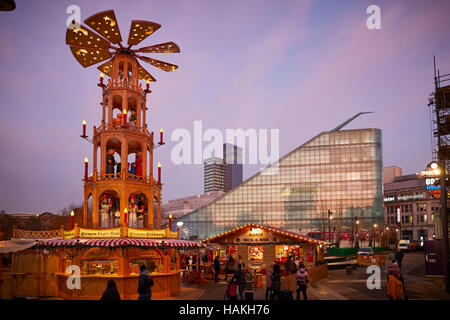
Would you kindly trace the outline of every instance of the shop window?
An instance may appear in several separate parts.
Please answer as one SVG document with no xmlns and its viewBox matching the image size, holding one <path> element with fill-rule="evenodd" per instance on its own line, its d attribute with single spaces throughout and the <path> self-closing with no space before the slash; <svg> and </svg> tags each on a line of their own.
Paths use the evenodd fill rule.
<svg viewBox="0 0 450 320">
<path fill-rule="evenodd" d="M 109 259 L 102 259 L 100 260 L 82 260 L 82 269 L 81 267 L 82 274 L 93 275 L 105 275 L 118 274 L 118 262 L 117 260 Z"/>
<path fill-rule="evenodd" d="M 276 261 L 279 262 L 284 262 L 286 261 L 288 256 L 292 256 L 297 258 L 302 261 L 303 250 L 300 246 L 296 245 L 291 246 L 285 245 L 278 245 L 280 246 L 275 246 L 275 251 Z"/>
<path fill-rule="evenodd" d="M 155 272 L 162 273 L 163 271 L 163 262 L 161 258 L 142 258 L 138 259 L 134 259 L 130 260 L 129 266 L 130 270 L 130 274 L 140 274 L 140 266 L 144 264 L 149 272 L 151 273 Z"/>
<path fill-rule="evenodd" d="M 255 261 L 260 262 L 258 261 L 263 261 L 263 246 L 248 246 L 248 260 L 251 261 Z"/>
</svg>

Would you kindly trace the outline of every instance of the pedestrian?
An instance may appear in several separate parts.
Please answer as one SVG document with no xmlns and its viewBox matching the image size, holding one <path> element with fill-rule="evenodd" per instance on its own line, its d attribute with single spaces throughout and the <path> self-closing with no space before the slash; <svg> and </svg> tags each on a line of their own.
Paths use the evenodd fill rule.
<svg viewBox="0 0 450 320">
<path fill-rule="evenodd" d="M 243 261 L 242 262 L 242 258 L 240 254 L 238 257 L 237 263 L 238 267 L 240 264 L 243 270 L 245 267 L 245 265 Z"/>
<path fill-rule="evenodd" d="M 390 263 L 394 263 L 396 260 L 395 256 L 396 252 L 394 251 L 393 250 L 389 256 L 389 260 L 392 262 Z"/>
<path fill-rule="evenodd" d="M 206 249 L 203 254 L 201 256 L 201 263 L 203 267 L 204 265 L 203 269 L 203 272 L 206 278 L 208 272 L 208 268 L 205 266 L 207 266 L 209 261 L 208 254 L 207 255 Z"/>
<path fill-rule="evenodd" d="M 234 275 L 235 271 L 235 261 L 233 257 L 232 257 L 230 253 L 227 259 L 226 266 L 226 280 L 228 280 L 228 275 L 230 274 Z"/>
<path fill-rule="evenodd" d="M 107 283 L 107 287 L 103 293 L 103 294 L 100 300 L 121 300 L 120 295 L 116 286 L 116 284 L 114 280 L 110 279 Z"/>
<path fill-rule="evenodd" d="M 217 255 L 214 260 L 214 272 L 215 274 L 214 279 L 216 282 L 219 281 L 220 264 L 219 256 Z"/>
<path fill-rule="evenodd" d="M 229 283 L 227 287 L 227 289 L 225 295 L 229 300 L 237 300 L 237 282 L 236 278 L 233 277 Z"/>
<path fill-rule="evenodd" d="M 304 299 L 305 300 L 307 300 L 307 296 L 306 292 L 309 281 L 308 277 L 308 273 L 304 265 L 303 264 L 299 264 L 299 269 L 296 274 L 297 286 L 297 291 L 296 289 L 297 295 L 297 300 L 300 300 L 300 294 L 302 291 Z"/>
<path fill-rule="evenodd" d="M 403 251 L 402 253 L 398 248 L 397 251 L 395 255 L 396 260 L 398 264 L 399 269 L 401 269 L 402 265 L 402 261 L 404 257 Z"/>
<path fill-rule="evenodd" d="M 244 300 L 244 293 L 246 281 L 245 280 L 245 274 L 241 264 L 238 264 L 238 268 L 233 277 L 232 280 L 233 282 L 233 279 L 236 279 L 236 283 L 238 287 L 240 300 Z"/>
<path fill-rule="evenodd" d="M 271 300 L 275 300 L 275 296 L 278 300 L 281 287 L 281 269 L 279 264 L 277 262 L 273 267 L 273 272 L 271 278 L 271 282 L 272 282 L 271 286 L 272 292 Z"/>
<path fill-rule="evenodd" d="M 391 267 L 388 271 L 388 286 L 387 293 L 389 300 L 400 300 L 407 299 L 405 293 L 404 279 L 399 268 L 398 263 L 394 262 Z"/>
<path fill-rule="evenodd" d="M 297 256 L 296 256 L 294 260 L 295 271 L 298 271 L 300 267 L 298 266 L 300 266 L 300 262 Z"/>
<path fill-rule="evenodd" d="M 192 267 L 193 259 L 192 255 L 189 255 L 187 258 L 188 271 L 192 271 Z"/>
<path fill-rule="evenodd" d="M 266 271 L 266 285 L 265 300 L 271 300 L 272 294 L 272 288 L 271 290 L 272 282 L 271 277 L 273 273 L 273 270 L 274 262 L 271 262 L 269 266 Z"/>
<path fill-rule="evenodd" d="M 288 273 L 293 274 L 291 273 L 295 273 L 294 267 L 294 263 L 291 255 L 290 254 L 287 258 L 286 262 L 285 263 L 285 269 Z"/>
<path fill-rule="evenodd" d="M 154 284 L 153 280 L 147 269 L 145 265 L 144 264 L 140 266 L 140 272 L 138 286 L 138 291 L 139 295 L 138 300 L 151 300 L 152 292 L 151 293 L 151 288 Z"/>
</svg>

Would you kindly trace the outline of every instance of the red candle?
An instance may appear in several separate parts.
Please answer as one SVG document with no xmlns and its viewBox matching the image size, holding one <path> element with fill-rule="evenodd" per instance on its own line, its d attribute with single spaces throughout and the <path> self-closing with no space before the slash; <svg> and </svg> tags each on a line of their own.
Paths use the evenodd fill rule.
<svg viewBox="0 0 450 320">
<path fill-rule="evenodd" d="M 71 216 L 70 219 L 70 228 L 73 229 L 74 227 L 74 212 L 72 209 L 70 216 Z"/>
<path fill-rule="evenodd" d="M 169 229 L 171 232 L 172 228 L 172 214 L 169 214 Z"/>
<path fill-rule="evenodd" d="M 123 120 L 123 126 L 126 127 L 127 125 L 127 112 L 125 108 L 123 111 L 123 118 L 122 116 Z"/>
<path fill-rule="evenodd" d="M 103 84 L 103 73 L 101 73 L 100 78 L 99 80 L 101 85 Z"/>
<path fill-rule="evenodd" d="M 87 121 L 83 120 L 83 137 L 86 137 L 86 122 Z"/>
<path fill-rule="evenodd" d="M 128 211 L 126 207 L 124 210 L 124 223 L 127 224 L 128 224 Z"/>
<path fill-rule="evenodd" d="M 149 81 L 147 78 L 146 85 L 146 90 L 149 90 Z"/>
<path fill-rule="evenodd" d="M 158 162 L 158 184 L 161 184 L 161 164 L 162 163 Z"/>
<path fill-rule="evenodd" d="M 160 140 L 159 144 L 163 144 L 163 130 L 161 127 L 160 132 Z"/>
<path fill-rule="evenodd" d="M 88 178 L 88 159 L 89 158 L 85 157 L 85 173 L 84 178 L 87 182 Z"/>
</svg>

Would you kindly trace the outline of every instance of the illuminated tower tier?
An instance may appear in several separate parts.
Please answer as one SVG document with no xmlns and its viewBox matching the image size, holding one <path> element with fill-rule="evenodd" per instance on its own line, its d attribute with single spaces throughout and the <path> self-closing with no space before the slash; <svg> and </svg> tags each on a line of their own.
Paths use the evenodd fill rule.
<svg viewBox="0 0 450 320">
<path fill-rule="evenodd" d="M 128 54 L 118 54 L 111 61 L 111 77 L 106 85 L 102 86 L 102 118 L 101 125 L 93 128 L 93 172 L 84 183 L 84 226 L 89 227 L 115 227 L 126 222 L 130 224 L 132 217 L 132 201 L 137 206 L 139 201 L 138 212 L 144 207 L 144 211 L 140 213 L 139 227 L 149 228 L 160 227 L 161 186 L 153 176 L 153 151 L 155 147 L 153 133 L 148 131 L 146 115 L 146 100 L 149 90 L 143 90 L 138 77 L 138 64 L 135 58 Z M 153 226 L 153 210 L 155 202 L 157 210 L 157 224 Z M 110 214 L 108 218 L 101 216 L 108 210 Z"/>
</svg>

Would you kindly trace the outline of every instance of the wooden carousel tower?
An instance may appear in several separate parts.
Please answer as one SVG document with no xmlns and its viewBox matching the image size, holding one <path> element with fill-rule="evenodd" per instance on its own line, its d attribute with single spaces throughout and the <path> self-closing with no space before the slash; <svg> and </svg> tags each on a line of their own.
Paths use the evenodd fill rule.
<svg viewBox="0 0 450 320">
<path fill-rule="evenodd" d="M 150 81 L 157 81 L 139 64 L 138 59 L 165 71 L 172 71 L 178 69 L 175 65 L 140 55 L 137 53 L 167 53 L 180 52 L 179 48 L 173 41 L 137 49 L 131 49 L 162 26 L 150 21 L 132 20 L 126 48 L 123 44 L 114 11 L 110 10 L 95 14 L 84 21 L 87 27 L 73 23 L 66 33 L 66 41 L 77 61 L 84 67 L 103 62 L 98 68 L 101 72 L 99 85 L 102 91 L 102 110 L 101 125 L 93 127 L 93 136 L 90 140 L 86 134 L 86 125 L 83 121 L 83 137 L 93 144 L 93 169 L 91 174 L 88 173 L 88 159 L 85 160 L 83 217 L 83 226 L 97 228 L 113 228 L 125 225 L 134 228 L 160 228 L 161 214 L 161 193 L 162 185 L 160 180 L 161 168 L 158 162 L 158 175 L 153 174 L 153 150 L 164 143 L 162 130 L 155 144 L 153 132 L 149 132 L 146 115 Z M 109 76 L 108 80 L 104 81 L 104 75 Z M 144 81 L 145 90 L 140 81 Z M 157 217 L 155 226 L 154 215 Z"/>
</svg>

